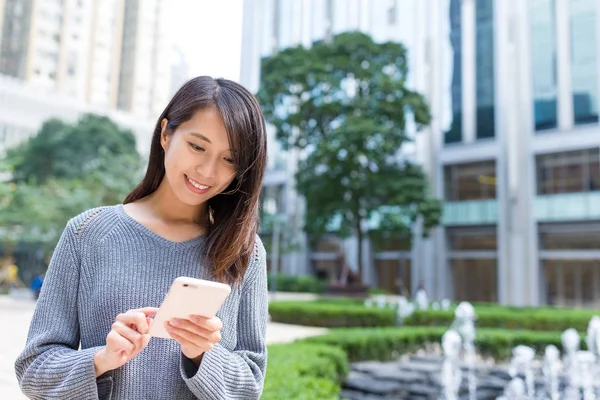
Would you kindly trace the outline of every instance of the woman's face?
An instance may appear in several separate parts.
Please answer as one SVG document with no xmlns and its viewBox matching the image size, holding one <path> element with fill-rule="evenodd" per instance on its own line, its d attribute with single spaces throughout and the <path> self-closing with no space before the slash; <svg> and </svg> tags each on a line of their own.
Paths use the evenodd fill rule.
<svg viewBox="0 0 600 400">
<path fill-rule="evenodd" d="M 213 107 L 198 110 L 190 120 L 181 124 L 172 134 L 167 134 L 165 129 L 168 121 L 163 118 L 162 125 L 161 144 L 165 152 L 165 176 L 173 192 L 180 201 L 191 206 L 198 206 L 224 191 L 231 183 L 236 176 L 235 155 L 230 148 L 227 132 L 219 112 Z"/>
</svg>

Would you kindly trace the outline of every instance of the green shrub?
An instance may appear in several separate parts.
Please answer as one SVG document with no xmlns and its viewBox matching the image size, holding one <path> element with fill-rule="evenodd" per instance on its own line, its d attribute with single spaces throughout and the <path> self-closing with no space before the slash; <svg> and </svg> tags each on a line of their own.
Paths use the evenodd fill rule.
<svg viewBox="0 0 600 400">
<path fill-rule="evenodd" d="M 342 380 L 347 374 L 349 369 L 347 357 L 343 350 L 338 347 L 329 346 L 321 344 L 296 343 L 271 345 L 268 350 L 268 363 L 262 400 L 278 400 L 282 399 L 297 400 L 311 400 L 315 399 L 334 400 L 339 400 L 340 385 Z"/>
<path fill-rule="evenodd" d="M 477 319 L 476 323 L 478 327 L 514 329 L 519 329 L 539 331 L 562 331 L 569 328 L 573 328 L 579 331 L 585 331 L 592 316 L 598 314 L 595 310 L 567 310 L 544 308 L 534 308 L 522 309 L 504 308 L 499 307 L 488 307 L 476 308 Z M 430 310 L 426 311 L 415 311 L 411 316 L 404 320 L 404 325 L 419 326 L 449 326 L 454 319 L 454 311 L 439 311 Z"/>
<path fill-rule="evenodd" d="M 378 309 L 376 308 L 367 308 L 360 304 L 351 304 L 322 301 L 277 301 L 269 303 L 269 312 L 273 321 L 277 322 L 311 326 L 328 327 L 359 327 L 392 326 L 396 325 L 395 309 L 391 308 Z"/>
<path fill-rule="evenodd" d="M 359 329 L 355 328 L 336 329 L 325 335 L 303 339 L 302 342 L 342 347 L 351 362 L 370 360 L 377 360 L 384 361 L 392 359 L 402 354 L 413 352 L 421 348 L 428 343 L 440 343 L 443 335 L 447 329 L 440 327 L 390 327 L 386 328 Z M 512 331 L 501 329 L 483 329 L 477 331 L 476 347 L 479 353 L 491 356 L 497 359 L 506 359 L 510 358 L 512 350 L 516 345 L 526 345 L 535 348 L 540 355 L 547 344 L 552 344 L 561 349 L 561 332 Z M 582 338 L 581 347 L 586 347 Z"/>
<path fill-rule="evenodd" d="M 270 303 L 270 311 L 272 319 L 277 322 L 324 327 L 383 327 L 396 325 L 396 308 L 389 308 L 365 307 L 361 299 L 335 298 L 325 298 L 315 301 L 293 302 L 289 301 L 275 302 Z M 562 331 L 569 328 L 573 328 L 579 331 L 585 331 L 592 316 L 600 313 L 592 309 L 562 309 L 546 307 L 536 308 L 520 308 L 486 304 L 477 306 L 476 311 L 477 319 L 476 324 L 478 328 L 495 328 L 516 329 L 540 331 Z M 404 326 L 430 326 L 449 327 L 455 319 L 454 310 L 432 310 L 422 311 L 418 310 L 402 322 Z"/>
<path fill-rule="evenodd" d="M 276 283 L 276 290 L 283 292 L 306 293 L 322 293 L 327 283 L 312 276 L 295 276 L 279 274 L 269 274 L 268 281 L 269 290 L 273 290 L 273 284 Z"/>
</svg>

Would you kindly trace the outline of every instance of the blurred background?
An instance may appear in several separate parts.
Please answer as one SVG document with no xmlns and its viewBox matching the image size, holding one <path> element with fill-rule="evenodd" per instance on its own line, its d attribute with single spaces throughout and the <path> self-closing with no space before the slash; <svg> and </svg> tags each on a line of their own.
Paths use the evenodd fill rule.
<svg viewBox="0 0 600 400">
<path fill-rule="evenodd" d="M 598 0 L 197 0 L 0 0 L 0 278 L 4 293 L 35 290 L 67 219 L 90 207 L 119 203 L 143 173 L 154 123 L 172 95 L 189 78 L 203 74 L 237 80 L 259 96 L 269 125 L 269 163 L 262 194 L 261 235 L 267 248 L 271 291 L 365 297 L 377 293 L 413 298 L 421 288 L 431 301 L 495 303 L 506 306 L 597 307 L 600 303 L 600 129 L 598 116 L 600 29 Z"/>
<path fill-rule="evenodd" d="M 406 86 L 422 94 L 431 112 L 431 122 L 418 133 L 407 121 L 408 140 L 401 145 L 401 156 L 424 167 L 433 195 L 443 201 L 443 216 L 426 239 L 413 227 L 413 238 L 377 246 L 363 239 L 363 282 L 394 293 L 414 292 L 420 283 L 436 298 L 450 297 L 459 300 L 492 301 L 521 305 L 596 305 L 599 289 L 600 202 L 595 194 L 600 188 L 600 164 L 598 120 L 598 2 L 593 0 L 461 1 L 457 0 L 335 1 L 181 1 L 3 0 L 0 4 L 0 150 L 4 157 L 4 187 L 2 207 L 2 237 L 13 245 L 23 281 L 31 280 L 30 263 L 43 262 L 43 256 L 32 248 L 36 218 L 26 216 L 35 208 L 57 224 L 39 231 L 60 230 L 67 216 L 98 204 L 98 197 L 83 200 L 69 208 L 62 204 L 64 216 L 42 210 L 53 207 L 51 199 L 39 197 L 27 208 L 7 200 L 35 178 L 36 191 L 50 179 L 60 187 L 65 178 L 83 178 L 85 173 L 69 154 L 60 140 L 65 127 L 48 126 L 50 119 L 58 120 L 79 132 L 77 124 L 82 115 L 104 116 L 134 137 L 136 153 L 144 164 L 155 119 L 181 84 L 192 76 L 206 74 L 237 80 L 257 94 L 261 83 L 261 61 L 283 49 L 311 44 L 340 33 L 359 30 L 378 42 L 400 42 L 406 47 Z M 271 129 L 269 170 L 264 185 L 265 212 L 282 217 L 262 226 L 264 239 L 272 247 L 274 224 L 280 249 L 269 254 L 278 259 L 274 266 L 281 274 L 330 276 L 342 251 L 350 268 L 357 269 L 357 234 L 337 236 L 335 226 L 312 242 L 304 230 L 305 205 L 294 184 L 300 155 L 295 149 L 283 150 Z M 130 179 L 108 199 L 116 201 L 138 177 L 116 171 L 119 179 Z M 71 171 L 64 177 L 53 164 L 61 161 Z M 97 143 L 89 147 L 98 159 Z M 25 157 L 37 157 L 33 164 Z"/>
</svg>

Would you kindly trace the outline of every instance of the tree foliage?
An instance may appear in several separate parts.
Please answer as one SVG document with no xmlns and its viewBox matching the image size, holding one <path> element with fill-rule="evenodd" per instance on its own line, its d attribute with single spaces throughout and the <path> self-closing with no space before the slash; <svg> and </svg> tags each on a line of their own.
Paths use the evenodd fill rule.
<svg viewBox="0 0 600 400">
<path fill-rule="evenodd" d="M 411 140 L 409 127 L 411 123 L 417 131 L 430 123 L 430 114 L 428 106 L 423 96 L 407 87 L 408 67 L 407 51 L 402 44 L 389 42 L 376 43 L 367 35 L 355 32 L 339 34 L 329 42 L 318 42 L 308 49 L 301 46 L 286 49 L 262 61 L 261 86 L 258 94 L 267 120 L 276 128 L 278 140 L 284 149 L 299 149 L 303 156 L 296 177 L 297 190 L 306 197 L 307 207 L 305 229 L 309 234 L 319 235 L 333 228 L 342 236 L 356 234 L 361 243 L 364 234 L 369 234 L 377 241 L 400 235 L 410 235 L 411 227 L 420 216 L 423 220 L 425 232 L 439 223 L 441 215 L 441 203 L 431 195 L 428 180 L 422 168 L 401 155 L 401 148 Z M 363 223 L 369 220 L 380 220 L 370 230 Z M 358 264 L 362 271 L 362 259 L 359 245 Z"/>
<path fill-rule="evenodd" d="M 132 131 L 119 128 L 115 123 L 105 116 L 86 114 L 76 124 L 68 124 L 60 120 L 52 119 L 45 122 L 38 133 L 30 139 L 7 152 L 7 158 L 13 169 L 13 179 L 17 182 L 32 182 L 43 183 L 50 179 L 65 179 L 84 178 L 92 171 L 96 171 L 104 167 L 110 167 L 110 163 L 103 163 L 103 158 L 118 156 L 131 156 L 136 154 L 136 141 Z"/>
<path fill-rule="evenodd" d="M 46 251 L 50 251 L 56 243 L 67 221 L 84 210 L 99 206 L 120 203 L 132 187 L 140 181 L 142 172 L 142 161 L 136 150 L 135 138 L 130 131 L 122 130 L 105 117 L 86 115 L 76 124 L 70 125 L 58 120 L 50 120 L 44 123 L 38 134 L 27 141 L 7 151 L 7 156 L 0 161 L 0 167 L 13 173 L 13 180 L 0 182 L 0 241 L 13 244 L 20 241 L 43 243 Z"/>
</svg>

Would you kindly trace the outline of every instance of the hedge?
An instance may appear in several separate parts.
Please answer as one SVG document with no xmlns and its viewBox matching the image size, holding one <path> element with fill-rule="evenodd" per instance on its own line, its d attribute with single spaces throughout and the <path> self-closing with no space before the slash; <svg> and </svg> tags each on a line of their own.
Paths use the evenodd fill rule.
<svg viewBox="0 0 600 400">
<path fill-rule="evenodd" d="M 269 346 L 267 374 L 262 399 L 310 400 L 314 399 L 337 400 L 341 382 L 348 372 L 348 362 L 354 362 L 372 360 L 387 361 L 422 348 L 427 343 L 439 343 L 447 328 L 437 327 L 389 327 L 367 329 L 353 328 L 335 329 L 324 335 L 300 340 L 293 343 Z M 561 332 L 513 331 L 486 328 L 477 330 L 476 348 L 480 354 L 491 356 L 498 360 L 509 360 L 513 348 L 518 345 L 526 345 L 535 348 L 538 355 L 543 354 L 545 346 L 552 344 L 561 349 Z M 586 347 L 582 336 L 581 349 Z"/>
<path fill-rule="evenodd" d="M 390 308 L 381 309 L 373 308 L 367 308 L 360 304 L 354 305 L 333 302 L 321 301 L 276 301 L 269 304 L 269 312 L 273 321 L 277 322 L 311 326 L 327 327 L 331 328 L 338 327 L 361 327 L 392 326 L 396 326 L 396 313 L 394 309 Z"/>
<path fill-rule="evenodd" d="M 369 360 L 375 360 L 386 361 L 406 353 L 414 352 L 429 343 L 441 343 L 441 338 L 448 328 L 436 327 L 391 327 L 366 329 L 352 328 L 336 329 L 325 335 L 302 339 L 302 343 L 321 344 L 341 347 L 347 355 L 350 362 Z M 511 357 L 512 349 L 518 345 L 530 346 L 536 349 L 537 354 L 542 354 L 547 345 L 552 344 L 561 349 L 561 332 L 511 331 L 501 329 L 483 328 L 477 330 L 476 348 L 479 353 L 484 355 L 491 356 L 498 360 L 505 360 Z M 585 348 L 585 342 L 582 336 L 580 347 Z"/>
<path fill-rule="evenodd" d="M 497 307 L 482 308 L 476 309 L 477 318 L 476 323 L 478 327 L 533 330 L 538 331 L 563 331 L 570 328 L 585 332 L 592 316 L 599 313 L 595 310 L 566 310 L 543 308 L 522 310 L 508 309 Z M 449 326 L 455 318 L 454 311 L 429 310 L 414 312 L 411 316 L 404 320 L 404 324 L 415 326 Z"/>
<path fill-rule="evenodd" d="M 389 308 L 365 307 L 360 301 L 343 299 L 325 299 L 323 300 L 303 302 L 286 301 L 270 303 L 269 310 L 273 321 L 303 325 L 326 327 L 383 327 L 396 326 L 396 308 Z M 573 309 L 535 308 L 520 309 L 512 307 L 505 307 L 494 305 L 476 307 L 477 327 L 533 330 L 538 331 L 562 331 L 569 328 L 573 328 L 579 331 L 585 331 L 592 316 L 600 313 L 591 309 Z M 416 311 L 402 322 L 404 326 L 432 326 L 449 327 L 455 318 L 454 311 L 435 310 Z"/>
<path fill-rule="evenodd" d="M 310 276 L 294 276 L 279 274 L 269 274 L 268 279 L 268 284 L 269 290 L 273 290 L 273 284 L 276 283 L 276 290 L 282 292 L 287 292 L 318 293 L 322 293 L 326 285 L 326 281 L 317 279 L 316 277 Z"/>
<path fill-rule="evenodd" d="M 261 399 L 266 400 L 278 400 L 282 399 L 297 400 L 311 400 L 315 399 L 338 400 L 341 381 L 347 375 L 349 368 L 347 357 L 342 348 L 320 344 L 296 343 L 272 345 L 268 347 L 268 363 L 264 389 Z"/>
</svg>

